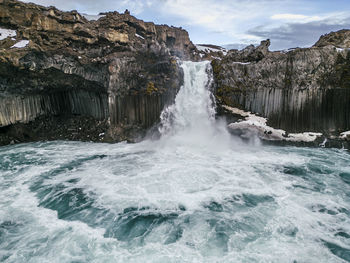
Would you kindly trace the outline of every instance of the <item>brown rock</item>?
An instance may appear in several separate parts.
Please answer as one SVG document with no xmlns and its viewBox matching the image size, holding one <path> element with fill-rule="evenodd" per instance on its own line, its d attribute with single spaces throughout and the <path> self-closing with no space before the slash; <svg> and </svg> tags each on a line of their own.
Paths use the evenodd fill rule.
<svg viewBox="0 0 350 263">
<path fill-rule="evenodd" d="M 131 136 L 138 136 L 157 122 L 164 106 L 173 100 L 182 80 L 182 70 L 175 62 L 175 56 L 185 59 L 192 59 L 195 48 L 185 30 L 178 28 L 146 22 L 131 16 L 129 12 L 122 14 L 115 12 L 104 13 L 101 19 L 90 21 L 76 11 L 64 12 L 52 7 L 46 7 L 14 0 L 3 0 L 0 6 L 0 27 L 16 30 L 16 41 L 9 38 L 0 41 L 0 128 L 34 122 L 43 116 L 42 125 L 56 128 L 55 121 L 49 116 L 60 116 L 60 122 L 64 122 L 66 115 L 70 121 L 69 126 L 74 128 L 74 118 L 91 118 L 109 125 L 110 132 L 97 130 L 93 134 L 104 132 L 116 140 L 132 140 Z M 9 47 L 22 40 L 29 40 L 29 46 L 14 49 Z M 82 139 L 77 135 L 65 137 L 69 139 Z M 31 133 L 29 137 L 35 141 L 35 133 Z M 153 83 L 154 88 L 150 90 L 148 83 Z M 48 139 L 56 139 L 51 132 Z M 10 135 L 5 132 L 0 137 Z M 99 140 L 98 136 L 88 136 Z M 112 135 L 115 130 L 118 134 Z M 40 139 L 44 138 L 41 132 Z"/>
<path fill-rule="evenodd" d="M 346 29 L 344 29 L 336 32 L 332 32 L 328 34 L 324 35 L 321 36 L 319 40 L 315 43 L 314 47 L 324 47 L 328 45 L 334 46 L 340 48 L 350 48 L 350 30 Z"/>
</svg>

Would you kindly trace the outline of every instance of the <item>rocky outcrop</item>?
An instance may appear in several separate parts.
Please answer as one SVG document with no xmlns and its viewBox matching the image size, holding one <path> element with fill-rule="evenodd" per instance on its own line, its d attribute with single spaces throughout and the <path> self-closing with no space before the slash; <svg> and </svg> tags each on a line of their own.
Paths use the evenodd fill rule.
<svg viewBox="0 0 350 263">
<path fill-rule="evenodd" d="M 334 46 L 338 48 L 350 48 L 350 30 L 348 30 L 344 29 L 336 32 L 332 32 L 328 34 L 324 35 L 321 36 L 319 40 L 315 43 L 314 47 L 321 47 L 330 46 Z"/>
<path fill-rule="evenodd" d="M 196 50 L 195 54 L 199 55 L 200 59 L 203 60 L 207 60 L 220 59 L 227 54 L 227 50 L 224 48 L 219 46 L 208 44 L 198 44 L 197 46 L 196 44 L 197 52 Z"/>
<path fill-rule="evenodd" d="M 216 87 L 215 94 L 219 105 L 226 105 L 253 112 L 268 118 L 268 125 L 291 132 L 321 132 L 329 135 L 341 133 L 350 129 L 350 53 L 347 48 L 350 40 L 348 29 L 322 37 L 314 47 L 272 52 L 268 51 L 269 40 L 263 41 L 259 47 L 249 46 L 241 51 L 231 50 L 221 60 L 217 59 L 212 61 Z"/>
<path fill-rule="evenodd" d="M 116 12 L 105 13 L 97 20 L 88 20 L 76 11 L 63 12 L 55 8 L 24 3 L 14 0 L 0 0 L 0 135 L 2 144 L 17 140 L 21 141 L 18 131 L 14 134 L 8 131 L 15 130 L 4 127 L 28 123 L 37 120 L 54 125 L 50 117 L 68 116 L 67 120 L 73 118 L 92 118 L 98 122 L 106 122 L 104 140 L 118 141 L 127 139 L 132 140 L 141 135 L 150 127 L 156 123 L 164 106 L 172 101 L 183 80 L 181 68 L 178 66 L 177 59 L 195 59 L 196 49 L 185 30 L 138 20 L 127 12 L 123 14 Z M 76 129 L 74 121 L 70 121 L 67 129 Z M 34 133 L 28 140 L 36 140 Z"/>
</svg>

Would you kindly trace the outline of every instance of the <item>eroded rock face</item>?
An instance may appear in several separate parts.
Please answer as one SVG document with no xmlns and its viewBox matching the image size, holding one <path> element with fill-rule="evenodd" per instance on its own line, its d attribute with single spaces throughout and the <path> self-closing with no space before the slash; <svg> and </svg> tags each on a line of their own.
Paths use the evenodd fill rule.
<svg viewBox="0 0 350 263">
<path fill-rule="evenodd" d="M 349 30 L 342 30 L 337 33 L 337 37 L 340 41 L 335 43 L 332 36 L 323 36 L 319 42 L 313 48 L 298 48 L 293 50 L 272 52 L 268 51 L 269 41 L 263 41 L 259 47 L 249 46 L 242 51 L 232 50 L 221 60 L 213 60 L 212 63 L 216 86 L 216 97 L 220 105 L 228 105 L 257 113 L 268 118 L 268 125 L 283 129 L 289 132 L 322 132 L 326 134 L 339 133 L 350 129 L 350 52 L 346 48 L 350 39 Z"/>
<path fill-rule="evenodd" d="M 329 45 L 334 46 L 340 48 L 350 48 L 350 30 L 348 30 L 344 29 L 336 32 L 332 32 L 328 34 L 321 36 L 319 40 L 315 43 L 314 47 L 324 47 Z"/>
<path fill-rule="evenodd" d="M 76 11 L 63 12 L 53 7 L 44 7 L 12 0 L 0 0 L 0 32 L 14 32 L 0 37 L 0 127 L 33 121 L 40 116 L 87 116 L 99 121 L 107 121 L 106 140 L 132 140 L 134 135 L 138 135 L 156 123 L 164 106 L 173 100 L 182 82 L 182 72 L 176 59 L 194 59 L 196 49 L 190 40 L 187 32 L 179 28 L 157 25 L 139 20 L 127 13 L 107 12 L 97 20 L 90 21 Z M 16 140 L 2 129 L 0 136 L 8 136 L 8 140 Z"/>
</svg>

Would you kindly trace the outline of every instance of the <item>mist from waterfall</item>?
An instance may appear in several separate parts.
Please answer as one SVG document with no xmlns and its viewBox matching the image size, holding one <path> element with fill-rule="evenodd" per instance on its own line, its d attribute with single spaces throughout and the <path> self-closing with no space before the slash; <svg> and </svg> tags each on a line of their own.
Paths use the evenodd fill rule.
<svg viewBox="0 0 350 263">
<path fill-rule="evenodd" d="M 213 78 L 212 69 L 209 61 L 197 62 L 185 61 L 180 63 L 184 73 L 184 83 L 177 95 L 173 104 L 165 108 L 160 116 L 161 122 L 159 128 L 162 137 L 162 141 L 167 144 L 172 144 L 187 145 L 188 147 L 215 148 L 228 147 L 233 143 L 233 139 L 229 134 L 226 128 L 224 121 L 216 120 L 215 116 L 216 112 L 216 108 L 215 99 L 212 93 Z"/>
</svg>

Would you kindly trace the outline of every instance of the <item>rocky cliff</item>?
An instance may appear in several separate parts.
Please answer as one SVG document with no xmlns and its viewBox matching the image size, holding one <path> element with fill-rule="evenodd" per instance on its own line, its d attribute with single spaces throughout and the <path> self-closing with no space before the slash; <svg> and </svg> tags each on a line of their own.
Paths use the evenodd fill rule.
<svg viewBox="0 0 350 263">
<path fill-rule="evenodd" d="M 321 37 L 319 41 L 311 48 L 299 48 L 283 51 L 270 52 L 268 48 L 270 44 L 270 40 L 262 41 L 258 47 L 250 46 L 242 50 L 230 50 L 226 56 L 212 61 L 213 70 L 216 84 L 215 93 L 219 105 L 225 105 L 253 112 L 268 118 L 268 124 L 276 128 L 280 128 L 290 132 L 321 132 L 328 135 L 336 135 L 350 129 L 350 30 L 341 30 Z"/>
<path fill-rule="evenodd" d="M 325 35 L 312 47 L 273 52 L 269 51 L 270 40 L 266 40 L 256 47 L 252 45 L 242 50 L 227 50 L 211 45 L 193 45 L 186 30 L 139 20 L 128 13 L 109 12 L 93 17 L 81 15 L 77 11 L 63 12 L 53 7 L 45 7 L 13 0 L 0 0 L 0 145 L 15 142 L 52 139 L 63 139 L 105 141 L 136 140 L 145 135 L 146 131 L 158 122 L 163 107 L 172 102 L 183 80 L 183 74 L 177 60 L 212 60 L 215 83 L 215 96 L 221 114 L 229 107 L 250 111 L 268 119 L 267 125 L 284 130 L 288 133 L 297 132 L 321 132 L 329 137 L 341 134 L 350 130 L 350 30 L 343 30 Z"/>
<path fill-rule="evenodd" d="M 89 137 L 95 140 L 110 140 L 117 141 L 127 139 L 133 140 L 156 122 L 164 105 L 173 100 L 182 80 L 182 73 L 176 59 L 194 59 L 195 47 L 190 40 L 187 32 L 179 28 L 145 22 L 137 19 L 127 12 L 123 14 L 116 12 L 105 13 L 96 20 L 89 20 L 75 11 L 63 12 L 55 8 L 24 3 L 14 0 L 0 0 L 0 145 L 15 141 L 44 139 L 51 130 L 58 128 L 56 117 L 60 119 L 60 135 L 56 138 L 80 139 Z M 45 127 L 33 134 L 32 127 Z M 84 118 L 90 123 L 89 128 L 82 124 Z M 94 131 L 90 126 L 103 127 Z M 30 122 L 32 126 L 24 125 Z M 79 125 L 73 120 L 78 120 Z"/>
</svg>

